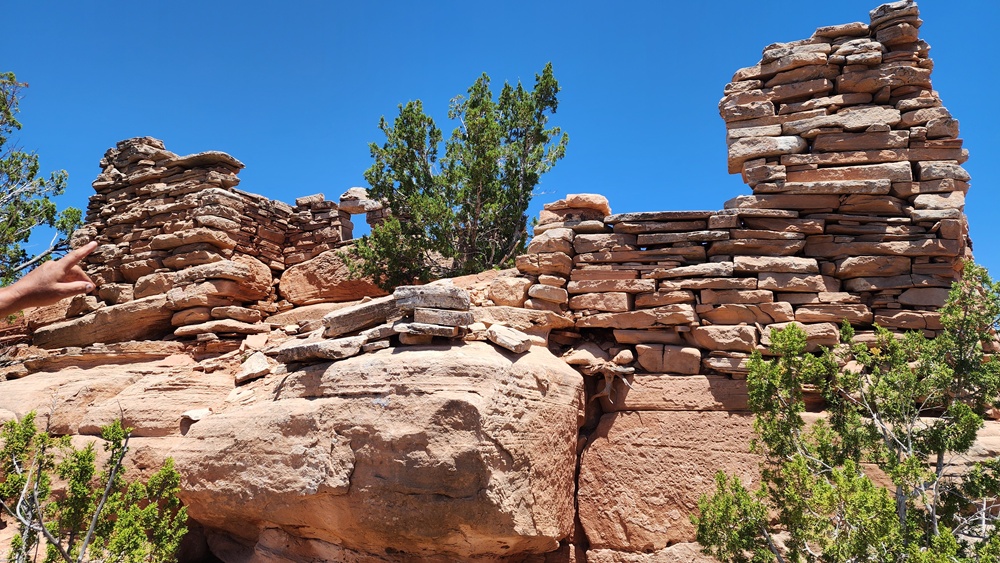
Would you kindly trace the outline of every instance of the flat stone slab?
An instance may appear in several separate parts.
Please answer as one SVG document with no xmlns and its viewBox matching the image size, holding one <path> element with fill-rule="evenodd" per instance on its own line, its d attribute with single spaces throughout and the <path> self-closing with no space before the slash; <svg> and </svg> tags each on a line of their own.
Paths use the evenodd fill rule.
<svg viewBox="0 0 1000 563">
<path fill-rule="evenodd" d="M 490 326 L 487 330 L 487 338 L 494 344 L 518 354 L 528 351 L 532 344 L 532 340 L 530 336 L 522 332 L 512 328 L 497 324 Z"/>
<path fill-rule="evenodd" d="M 271 329 L 269 324 L 263 323 L 252 324 L 231 319 L 221 319 L 198 324 L 179 327 L 174 331 L 174 335 L 180 337 L 194 336 L 211 333 L 216 334 L 234 333 L 241 334 L 255 334 L 269 332 Z"/>
<path fill-rule="evenodd" d="M 412 311 L 417 308 L 424 308 L 447 309 L 461 311 L 469 311 L 470 301 L 467 291 L 458 287 L 443 285 L 425 285 L 423 286 L 405 286 L 397 287 L 393 294 L 397 307 L 404 311 Z"/>
<path fill-rule="evenodd" d="M 386 296 L 333 311 L 323 316 L 322 321 L 326 329 L 324 335 L 328 337 L 334 337 L 382 324 L 390 317 L 399 313 L 394 296 Z"/>
<path fill-rule="evenodd" d="M 284 363 L 331 360 L 339 360 L 354 356 L 360 353 L 363 346 L 367 343 L 366 338 L 360 336 L 308 342 L 298 344 L 294 343 L 280 347 L 273 353 L 277 361 Z"/>
<path fill-rule="evenodd" d="M 639 212 L 625 213 L 610 215 L 604 219 L 606 224 L 614 224 L 624 222 L 667 221 L 702 220 L 706 219 L 717 212 L 714 211 L 661 211 L 657 212 Z"/>
</svg>

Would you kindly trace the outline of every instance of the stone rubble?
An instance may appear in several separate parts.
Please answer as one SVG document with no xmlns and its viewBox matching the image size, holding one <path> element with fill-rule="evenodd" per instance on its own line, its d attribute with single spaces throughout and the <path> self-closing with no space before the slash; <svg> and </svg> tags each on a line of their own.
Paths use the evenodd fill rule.
<svg viewBox="0 0 1000 563">
<path fill-rule="evenodd" d="M 473 312 L 468 291 L 453 285 L 446 280 L 422 286 L 398 286 L 392 295 L 363 300 L 358 303 L 326 313 L 322 319 L 323 328 L 286 341 L 265 351 L 281 364 L 342 360 L 357 355 L 396 346 L 429 345 L 437 339 L 462 341 L 468 337 L 473 340 L 488 340 L 498 346 L 519 354 L 526 352 L 534 342 L 528 335 L 516 329 L 494 322 L 477 321 Z M 471 335 L 473 327 L 485 335 L 481 337 Z"/>
</svg>

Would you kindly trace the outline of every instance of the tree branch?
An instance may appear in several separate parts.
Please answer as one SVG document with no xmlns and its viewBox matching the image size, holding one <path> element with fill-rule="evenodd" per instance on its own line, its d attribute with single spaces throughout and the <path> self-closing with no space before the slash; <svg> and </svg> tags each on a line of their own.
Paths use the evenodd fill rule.
<svg viewBox="0 0 1000 563">
<path fill-rule="evenodd" d="M 88 547 L 93 538 L 99 518 L 108 497 L 113 487 L 115 476 L 122 465 L 124 457 L 128 450 L 128 444 L 130 437 L 130 432 L 125 437 L 120 453 L 111 470 L 105 489 L 99 502 L 95 510 L 91 523 L 85 536 L 80 551 L 80 557 L 79 562 L 82 562 Z"/>
</svg>

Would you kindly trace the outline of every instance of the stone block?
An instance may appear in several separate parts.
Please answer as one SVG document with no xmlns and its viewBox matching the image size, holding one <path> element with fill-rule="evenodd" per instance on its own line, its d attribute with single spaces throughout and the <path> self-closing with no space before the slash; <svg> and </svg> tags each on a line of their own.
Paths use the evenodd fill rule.
<svg viewBox="0 0 1000 563">
<path fill-rule="evenodd" d="M 640 344 L 635 346 L 639 365 L 648 372 L 655 373 L 668 373 L 690 375 L 700 373 L 702 352 L 696 348 L 658 344 Z"/>
<path fill-rule="evenodd" d="M 728 151 L 729 173 L 733 174 L 741 172 L 743 163 L 748 160 L 756 158 L 769 157 L 806 152 L 809 143 L 801 137 L 795 136 L 779 136 L 777 137 L 751 137 L 739 138 L 729 145 Z"/>
<path fill-rule="evenodd" d="M 528 288 L 533 284 L 530 280 L 520 277 L 498 277 L 491 282 L 488 292 L 488 297 L 497 305 L 519 307 L 523 304 L 527 296 Z"/>
<path fill-rule="evenodd" d="M 545 231 L 535 236 L 527 246 L 527 253 L 532 254 L 557 252 L 561 253 L 568 254 L 573 254 L 573 241 L 575 233 L 572 229 L 564 228 L 553 228 Z"/>
<path fill-rule="evenodd" d="M 518 330 L 498 324 L 493 324 L 487 330 L 487 338 L 496 345 L 518 354 L 528 351 L 532 344 L 532 340 L 530 336 Z"/>
<path fill-rule="evenodd" d="M 211 320 L 203 323 L 183 326 L 179 327 L 174 331 L 174 335 L 178 337 L 187 337 L 196 336 L 202 334 L 242 334 L 244 335 L 266 333 L 271 331 L 270 325 L 262 323 L 248 323 L 230 319 L 219 319 L 217 320 Z"/>
<path fill-rule="evenodd" d="M 417 323 L 423 323 L 457 327 L 471 325 L 474 321 L 473 314 L 468 311 L 459 311 L 448 309 L 442 309 L 417 307 L 413 310 L 413 320 Z"/>
<path fill-rule="evenodd" d="M 566 289 L 558 287 L 546 285 L 537 284 L 529 287 L 528 296 L 535 300 L 541 300 L 551 302 L 557 304 L 565 304 L 569 302 L 569 295 Z"/>
<path fill-rule="evenodd" d="M 362 346 L 366 343 L 365 338 L 358 336 L 301 343 L 297 341 L 293 341 L 278 348 L 269 354 L 274 356 L 277 361 L 282 363 L 339 360 L 351 357 L 361 353 Z"/>
<path fill-rule="evenodd" d="M 569 194 L 563 199 L 543 205 L 543 208 L 547 210 L 572 209 L 589 209 L 597 211 L 606 216 L 611 214 L 610 206 L 606 197 L 599 194 L 586 193 L 582 194 Z"/>
<path fill-rule="evenodd" d="M 748 325 L 759 324 L 763 325 L 794 320 L 794 315 L 792 307 L 788 302 L 775 302 L 773 303 L 745 304 L 723 304 L 704 310 L 699 309 L 698 313 L 701 319 L 715 325 L 738 325 L 743 324 Z"/>
<path fill-rule="evenodd" d="M 775 291 L 790 292 L 832 292 L 839 291 L 840 286 L 839 280 L 827 276 L 792 273 L 783 273 L 763 272 L 758 274 L 758 288 Z"/>
<path fill-rule="evenodd" d="M 584 317 L 576 321 L 576 328 L 599 328 L 630 329 L 649 328 L 658 326 L 690 325 L 698 322 L 693 306 L 686 304 L 674 304 L 644 310 L 615 313 L 601 313 Z"/>
<path fill-rule="evenodd" d="M 903 256 L 851 256 L 837 261 L 836 276 L 841 279 L 876 276 L 892 276 L 908 274 L 911 268 L 911 258 Z"/>
<path fill-rule="evenodd" d="M 652 292 L 656 290 L 656 280 L 646 279 L 638 280 L 586 280 L 570 281 L 567 285 L 566 289 L 571 294 L 610 292 L 641 293 L 648 292 Z"/>
<path fill-rule="evenodd" d="M 395 289 L 392 296 L 398 308 L 403 311 L 411 311 L 419 307 L 446 309 L 461 311 L 467 311 L 471 305 L 468 292 L 462 288 L 446 284 L 429 284 L 421 286 L 400 286 Z"/>
<path fill-rule="evenodd" d="M 533 275 L 550 274 L 568 277 L 573 267 L 573 260 L 567 253 L 541 253 L 539 254 L 533 254 L 521 255 L 516 258 L 516 265 L 519 271 L 526 274 Z"/>
<path fill-rule="evenodd" d="M 746 352 L 752 352 L 757 346 L 757 329 L 752 326 L 739 326 L 714 325 L 693 327 L 691 331 L 684 334 L 684 339 L 690 344 L 706 350 Z"/>
<path fill-rule="evenodd" d="M 620 381 L 616 381 L 612 394 L 614 401 L 602 400 L 602 406 L 605 413 L 635 411 L 666 411 L 689 412 L 709 411 L 748 412 L 748 401 L 746 381 L 717 375 L 690 375 L 679 377 L 667 375 L 638 373 L 628 378 L 631 382 L 632 390 Z M 723 358 L 715 357 L 713 363 L 725 368 L 720 362 Z M 746 357 L 735 359 L 735 364 L 746 363 Z"/>
<path fill-rule="evenodd" d="M 815 258 L 763 256 L 735 256 L 733 260 L 735 273 L 754 273 L 767 272 L 813 274 L 819 273 L 819 265 Z"/>
<path fill-rule="evenodd" d="M 695 297 L 694 292 L 689 290 L 672 290 L 668 291 L 657 291 L 649 293 L 641 293 L 636 295 L 634 304 L 636 308 L 652 308 L 664 305 L 683 303 L 695 303 Z"/>
<path fill-rule="evenodd" d="M 774 295 L 772 291 L 764 290 L 722 290 L 704 289 L 700 292 L 702 304 L 739 304 L 768 303 L 774 301 Z"/>
<path fill-rule="evenodd" d="M 388 319 L 400 313 L 395 300 L 392 296 L 385 296 L 336 310 L 326 314 L 322 320 L 325 329 L 324 333 L 327 337 L 332 338 L 356 331 L 376 326 L 383 323 Z"/>
<path fill-rule="evenodd" d="M 573 310 L 587 310 L 611 312 L 622 312 L 632 310 L 633 295 L 622 292 L 614 292 L 612 293 L 591 293 L 574 295 L 569 300 L 569 308 Z"/>
<path fill-rule="evenodd" d="M 910 288 L 903 292 L 897 299 L 900 304 L 910 306 L 928 307 L 941 308 L 945 303 L 948 296 L 949 290 L 945 288 L 932 288 Z"/>
<path fill-rule="evenodd" d="M 576 253 L 583 253 L 607 251 L 637 250 L 636 244 L 637 240 L 636 236 L 632 234 L 620 233 L 607 233 L 603 234 L 578 234 L 573 240 L 574 249 Z"/>
<path fill-rule="evenodd" d="M 838 324 L 845 320 L 853 324 L 871 324 L 873 320 L 873 314 L 869 307 L 862 304 L 812 304 L 798 307 L 795 311 L 795 316 L 794 320 L 803 323 L 832 322 Z"/>
</svg>

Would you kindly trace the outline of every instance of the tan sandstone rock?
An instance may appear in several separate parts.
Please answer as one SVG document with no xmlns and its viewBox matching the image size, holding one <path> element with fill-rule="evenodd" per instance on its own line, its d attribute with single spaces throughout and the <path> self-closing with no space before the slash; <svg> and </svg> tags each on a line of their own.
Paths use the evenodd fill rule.
<svg viewBox="0 0 1000 563">
<path fill-rule="evenodd" d="M 355 301 L 367 296 L 381 296 L 387 294 L 370 280 L 362 278 L 352 279 L 345 263 L 338 251 L 327 251 L 311 259 L 293 266 L 284 271 L 281 276 L 278 288 L 279 293 L 283 298 L 296 305 L 305 305 L 326 302 L 340 302 Z"/>
<path fill-rule="evenodd" d="M 752 415 L 721 412 L 624 412 L 604 415 L 581 457 L 578 500 L 580 520 L 593 549 L 645 552 L 660 550 L 676 542 L 690 541 L 694 531 L 689 516 L 696 508 L 699 495 L 714 491 L 714 474 L 720 470 L 737 475 L 748 486 L 757 478 L 758 459 L 748 453 L 747 445 L 752 435 Z"/>
<path fill-rule="evenodd" d="M 277 398 L 228 408 L 192 425 L 187 437 L 172 451 L 184 480 L 182 497 L 194 519 L 252 544 L 269 529 L 303 530 L 305 536 L 362 552 L 385 553 L 387 548 L 418 556 L 447 555 L 460 559 L 480 555 L 520 556 L 554 550 L 573 530 L 576 430 L 582 406 L 582 377 L 543 348 L 534 347 L 515 362 L 484 343 L 378 352 L 291 373 L 286 379 Z"/>
</svg>

